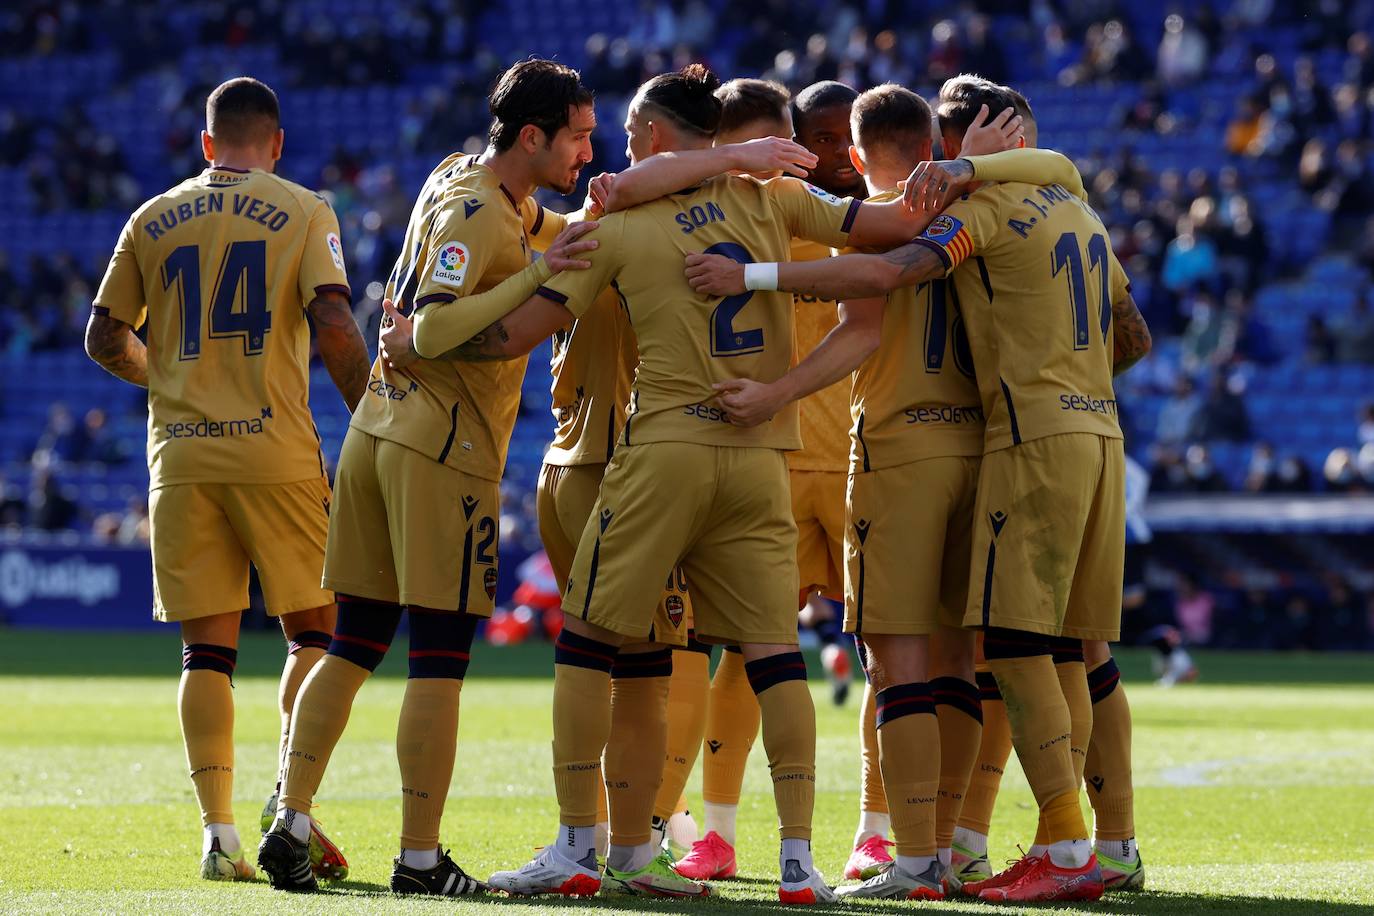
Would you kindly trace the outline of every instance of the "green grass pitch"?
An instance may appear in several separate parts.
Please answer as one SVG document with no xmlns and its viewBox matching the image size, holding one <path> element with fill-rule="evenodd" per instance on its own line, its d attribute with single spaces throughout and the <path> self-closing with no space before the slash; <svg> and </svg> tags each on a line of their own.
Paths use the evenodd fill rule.
<svg viewBox="0 0 1374 916">
<path fill-rule="evenodd" d="M 764 759 L 755 752 L 742 798 L 739 845 L 742 880 L 719 883 L 720 901 L 422 901 L 394 898 L 385 892 L 399 824 L 394 735 L 404 655 L 397 651 L 361 694 L 321 791 L 319 815 L 351 860 L 351 879 L 308 898 L 273 893 L 265 883 L 212 885 L 198 879 L 199 824 L 179 737 L 174 701 L 180 645 L 172 629 L 157 633 L 121 635 L 0 630 L 0 912 L 345 913 L 349 912 L 536 913 L 592 909 L 713 912 L 777 911 L 774 818 Z M 1118 896 L 1083 910 L 1115 913 L 1374 914 L 1374 661 L 1365 655 L 1201 655 L 1202 682 L 1165 691 L 1150 685 L 1145 655 L 1123 651 L 1121 659 L 1134 712 L 1137 823 L 1150 887 L 1145 893 Z M 550 777 L 550 648 L 545 644 L 501 649 L 479 646 L 463 696 L 459 753 L 443 834 L 457 861 L 478 876 L 520 864 L 553 835 L 556 817 Z M 273 779 L 277 722 L 274 690 L 282 643 L 264 634 L 245 634 L 237 682 L 237 819 L 247 842 L 255 843 L 258 812 Z M 815 857 L 829 878 L 838 881 L 856 822 L 858 758 L 855 704 L 836 710 L 816 683 L 819 735 Z M 994 861 L 1009 857 L 1034 831 L 1031 795 L 1013 762 L 995 815 Z M 911 904 L 864 902 L 832 908 L 847 912 L 894 912 L 913 909 L 976 913 L 1010 910 L 975 903 Z M 688 797 L 700 800 L 696 773 Z"/>
</svg>

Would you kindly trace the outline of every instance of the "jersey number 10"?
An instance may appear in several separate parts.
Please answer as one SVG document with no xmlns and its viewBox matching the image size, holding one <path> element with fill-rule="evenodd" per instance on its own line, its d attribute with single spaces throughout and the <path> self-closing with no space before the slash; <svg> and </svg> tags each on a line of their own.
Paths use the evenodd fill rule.
<svg viewBox="0 0 1374 916">
<path fill-rule="evenodd" d="M 266 282 L 266 240 L 232 242 L 228 246 L 220 268 L 209 311 L 209 336 L 213 339 L 241 337 L 246 357 L 263 353 L 266 333 L 271 329 L 271 314 L 268 308 Z M 182 319 L 180 360 L 197 360 L 201 351 L 202 300 L 199 245 L 187 245 L 176 248 L 166 259 L 163 269 L 164 288 L 169 290 L 176 284 Z"/>
</svg>

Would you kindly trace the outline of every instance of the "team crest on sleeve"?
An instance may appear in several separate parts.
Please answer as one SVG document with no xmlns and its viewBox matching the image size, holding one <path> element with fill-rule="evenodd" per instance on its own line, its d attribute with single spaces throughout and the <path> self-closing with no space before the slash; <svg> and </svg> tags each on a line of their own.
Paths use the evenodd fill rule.
<svg viewBox="0 0 1374 916">
<path fill-rule="evenodd" d="M 936 217 L 928 226 L 922 237 L 942 244 L 947 243 L 955 237 L 963 227 L 963 223 L 958 219 L 945 213 Z"/>
<path fill-rule="evenodd" d="M 344 257 L 339 236 L 333 232 L 329 232 L 326 237 L 327 244 L 332 260 L 336 267 L 342 270 L 345 266 Z"/>
<path fill-rule="evenodd" d="M 840 206 L 843 202 L 841 198 L 818 187 L 807 182 L 803 182 L 809 193 L 823 201 L 833 206 Z"/>
<path fill-rule="evenodd" d="M 438 249 L 431 277 L 431 282 L 456 287 L 461 286 L 464 282 L 468 265 L 471 258 L 469 250 L 461 241 L 450 241 L 441 244 Z"/>
</svg>

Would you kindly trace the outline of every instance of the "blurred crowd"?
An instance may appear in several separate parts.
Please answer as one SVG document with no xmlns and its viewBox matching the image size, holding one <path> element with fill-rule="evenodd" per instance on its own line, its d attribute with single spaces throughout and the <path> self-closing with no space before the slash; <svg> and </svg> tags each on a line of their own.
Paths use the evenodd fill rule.
<svg viewBox="0 0 1374 916">
<path fill-rule="evenodd" d="M 713 0 L 637 0 L 623 9 L 627 28 L 591 36 L 569 59 L 599 95 L 597 159 L 585 174 L 624 167 L 618 108 L 644 78 L 699 59 L 726 75 L 762 75 L 798 89 L 819 79 L 838 79 L 862 89 L 891 79 L 931 96 L 948 76 L 973 70 L 1000 82 L 1033 77 L 1067 88 L 1130 84 L 1140 87 L 1133 103 L 1091 115 L 1114 141 L 1076 159 L 1163 353 L 1123 379 L 1122 417 L 1158 492 L 1234 489 L 1212 457 L 1217 443 L 1244 444 L 1252 452 L 1242 487 L 1250 492 L 1374 491 L 1374 406 L 1365 406 L 1332 435 L 1332 450 L 1321 467 L 1261 436 L 1246 393 L 1259 373 L 1282 363 L 1374 365 L 1374 289 L 1355 289 L 1353 308 L 1309 318 L 1298 348 L 1262 317 L 1254 302 L 1267 285 L 1297 277 L 1305 265 L 1288 244 L 1295 230 L 1262 205 L 1253 175 L 1276 176 L 1304 207 L 1330 216 L 1328 245 L 1374 273 L 1374 54 L 1370 0 L 1213 0 L 1146 15 L 1124 0 L 991 0 L 979 4 L 786 0 L 734 4 Z M 198 171 L 204 97 L 223 75 L 224 56 L 275 45 L 269 79 L 281 93 L 324 87 L 413 87 L 396 109 L 394 137 L 341 136 L 324 141 L 327 157 L 294 159 L 290 124 L 283 173 L 328 194 L 340 218 L 360 322 L 375 328 L 382 284 L 400 242 L 414 191 L 402 162 L 429 162 L 455 149 L 479 151 L 485 140 L 487 87 L 512 55 L 492 48 L 503 7 L 463 0 L 401 0 L 380 13 L 366 4 L 337 7 L 318 2 L 190 0 L 175 6 L 116 0 L 92 6 L 66 0 L 19 0 L 0 14 L 0 57 L 109 52 L 114 56 L 111 91 L 152 81 L 159 89 L 157 168 L 143 168 L 149 150 L 123 149 L 81 100 L 39 117 L 0 103 L 0 175 L 15 174 L 32 212 L 128 211 L 158 189 L 148 175 L 184 176 Z M 15 264 L 0 250 L 0 352 L 7 357 L 77 346 L 104 257 L 83 263 L 63 252 Z M 66 506 L 49 470 L 67 463 L 126 460 L 113 452 L 72 457 L 76 443 L 92 420 L 50 416 L 26 488 L 4 488 L 0 524 L 97 526 L 104 537 L 126 540 L 146 528 L 146 508 L 97 519 Z M 1197 114 L 1177 99 L 1223 64 L 1240 87 L 1219 130 L 1199 130 Z M 1160 167 L 1139 150 L 1141 138 L 1182 137 L 1227 157 L 1221 169 Z M 516 539 L 536 530 L 523 493 L 511 492 L 505 525 Z M 1300 33 L 1297 56 L 1275 53 L 1258 37 L 1266 29 Z M 1136 394 L 1164 399 L 1156 415 L 1141 422 L 1130 410 Z M 1008 15 L 1020 18 L 1016 47 L 994 20 Z M 178 66 L 190 40 L 202 64 Z"/>
</svg>

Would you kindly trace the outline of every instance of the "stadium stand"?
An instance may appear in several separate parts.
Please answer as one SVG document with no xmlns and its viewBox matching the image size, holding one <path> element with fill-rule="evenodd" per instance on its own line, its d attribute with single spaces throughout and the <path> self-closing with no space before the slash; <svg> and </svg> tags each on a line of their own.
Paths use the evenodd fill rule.
<svg viewBox="0 0 1374 916">
<path fill-rule="evenodd" d="M 597 171 L 624 167 L 620 126 L 628 95 L 643 77 L 699 58 L 726 75 L 765 75 L 797 88 L 826 77 L 863 87 L 895 79 L 931 97 L 946 76 L 972 70 L 1021 88 L 1035 106 L 1042 143 L 1076 158 L 1156 336 L 1156 352 L 1118 387 L 1130 452 L 1150 470 L 1155 494 L 1236 491 L 1357 495 L 1374 489 L 1374 142 L 1374 25 L 1367 4 L 1308 5 L 1292 0 L 1066 3 L 1043 0 L 924 4 L 698 0 L 619 3 L 412 0 L 379 8 L 362 0 L 246 3 L 168 2 L 66 5 L 17 0 L 0 17 L 0 349 L 13 387 L 0 406 L 0 523 L 10 544 L 52 540 L 138 542 L 148 475 L 141 460 L 146 412 L 137 392 L 114 383 L 83 355 L 80 336 L 95 286 L 124 219 L 137 202 L 200 168 L 197 139 L 205 93 L 222 78 L 247 72 L 278 88 L 287 138 L 281 173 L 327 193 L 339 214 L 359 320 L 375 332 L 381 291 L 416 187 L 441 154 L 483 145 L 486 88 L 504 63 L 532 52 L 578 65 L 598 95 Z M 1170 599 L 1176 570 L 1188 570 L 1218 592 L 1226 615 L 1271 604 L 1288 621 L 1290 601 L 1308 601 L 1311 615 L 1346 607 L 1347 625 L 1310 625 L 1312 645 L 1371 646 L 1374 577 L 1369 562 L 1374 513 L 1366 507 L 1319 529 L 1318 541 L 1267 534 L 1274 512 L 1239 510 L 1233 530 L 1216 532 L 1215 511 L 1162 518 L 1150 579 Z M 528 501 L 549 432 L 546 346 L 534 353 L 508 468 L 505 579 L 537 544 Z M 327 456 L 336 455 L 349 418 L 320 367 L 313 403 Z"/>
</svg>

